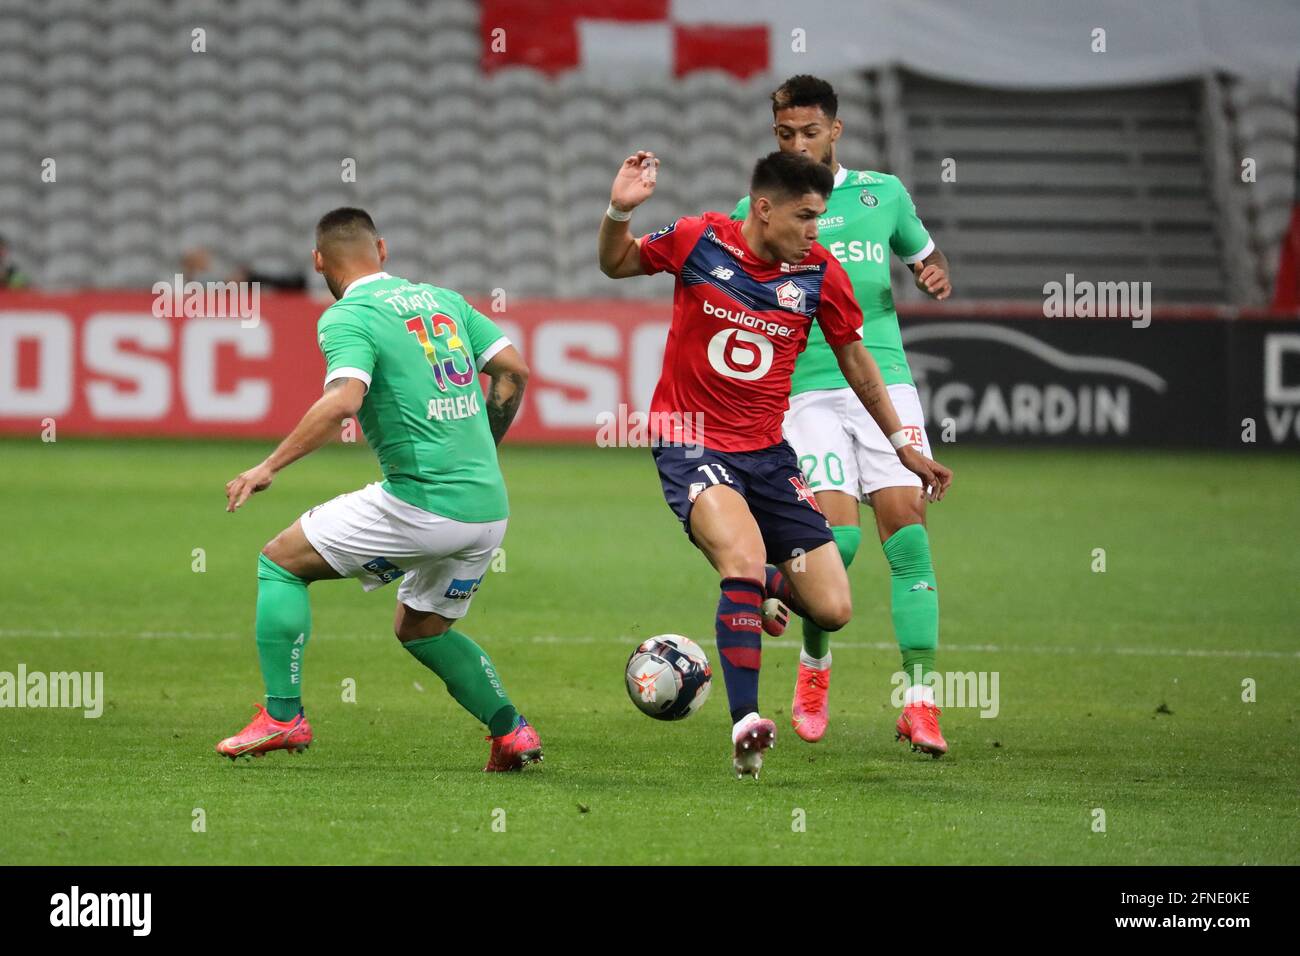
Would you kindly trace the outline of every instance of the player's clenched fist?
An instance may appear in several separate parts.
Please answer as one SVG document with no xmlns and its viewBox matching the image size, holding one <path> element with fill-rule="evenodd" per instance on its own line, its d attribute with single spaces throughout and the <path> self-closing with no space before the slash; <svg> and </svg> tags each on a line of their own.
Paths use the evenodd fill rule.
<svg viewBox="0 0 1300 956">
<path fill-rule="evenodd" d="M 946 299 L 951 293 L 951 283 L 945 269 L 939 265 L 934 263 L 927 265 L 916 274 L 915 283 L 919 289 L 937 300 Z"/>
<path fill-rule="evenodd" d="M 653 192 L 656 180 L 658 161 L 653 152 L 640 150 L 633 155 L 624 160 L 615 178 L 611 192 L 611 205 L 618 211 L 627 212 L 643 203 Z"/>
</svg>

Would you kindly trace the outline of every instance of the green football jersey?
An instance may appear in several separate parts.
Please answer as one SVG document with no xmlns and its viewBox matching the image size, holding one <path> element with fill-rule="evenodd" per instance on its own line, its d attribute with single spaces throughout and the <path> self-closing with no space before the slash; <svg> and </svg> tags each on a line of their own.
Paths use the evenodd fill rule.
<svg viewBox="0 0 1300 956">
<path fill-rule="evenodd" d="M 508 501 L 479 381 L 479 371 L 488 360 L 509 343 L 499 328 L 454 291 L 380 273 L 351 283 L 342 297 L 322 314 L 318 323 L 318 342 L 327 364 L 326 382 L 343 377 L 359 378 L 369 386 L 357 417 L 385 477 L 383 487 L 397 498 L 426 511 L 465 522 L 488 522 L 508 517 Z"/>
<path fill-rule="evenodd" d="M 906 189 L 897 177 L 880 172 L 848 170 L 841 166 L 824 215 L 819 220 L 819 242 L 837 258 L 849 275 L 856 299 L 864 314 L 863 341 L 878 364 L 885 384 L 914 384 L 903 350 L 900 329 L 891 291 L 889 251 L 909 264 L 930 255 L 934 246 Z M 821 329 L 815 324 L 809 331 L 806 349 L 797 359 L 792 379 L 791 393 L 848 387 Z M 744 197 L 733 212 L 731 218 L 744 219 L 749 209 L 749 197 Z"/>
</svg>

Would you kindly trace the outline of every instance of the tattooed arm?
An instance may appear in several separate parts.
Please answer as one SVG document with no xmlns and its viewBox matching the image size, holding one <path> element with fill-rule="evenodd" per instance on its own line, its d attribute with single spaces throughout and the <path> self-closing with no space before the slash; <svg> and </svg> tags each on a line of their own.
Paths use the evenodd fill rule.
<svg viewBox="0 0 1300 956">
<path fill-rule="evenodd" d="M 849 385 L 885 435 L 889 436 L 900 430 L 902 426 L 885 386 L 878 365 L 871 354 L 858 340 L 838 347 L 833 347 L 839 366 Z"/>
<path fill-rule="evenodd" d="M 839 346 L 832 346 L 840 368 L 850 386 L 885 436 L 892 438 L 904 430 L 882 378 L 878 365 L 868 350 L 858 340 Z M 922 479 L 923 488 L 931 500 L 941 500 L 952 480 L 952 471 L 928 458 L 912 443 L 895 444 L 900 463 Z"/>
<path fill-rule="evenodd" d="M 486 410 L 491 431 L 495 442 L 499 445 L 515 417 L 524 392 L 529 375 L 529 369 L 519 352 L 512 346 L 507 346 L 491 358 L 481 370 L 490 377 L 486 403 Z"/>
</svg>

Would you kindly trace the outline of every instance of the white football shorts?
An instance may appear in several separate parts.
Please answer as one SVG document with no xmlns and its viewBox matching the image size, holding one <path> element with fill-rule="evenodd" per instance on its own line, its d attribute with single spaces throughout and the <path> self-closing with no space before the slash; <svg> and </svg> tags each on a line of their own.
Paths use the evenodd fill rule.
<svg viewBox="0 0 1300 956">
<path fill-rule="evenodd" d="M 805 391 L 792 396 L 783 423 L 784 435 L 795 451 L 808 485 L 814 492 L 843 491 L 862 501 L 881 488 L 900 486 L 921 487 L 920 478 L 902 466 L 892 445 L 862 405 L 851 388 Z M 924 426 L 924 416 L 916 387 L 906 384 L 892 384 L 887 390 L 912 444 L 929 458 L 932 452 Z"/>
<path fill-rule="evenodd" d="M 448 619 L 463 618 L 505 534 L 507 519 L 472 524 L 428 512 L 394 497 L 376 481 L 357 491 L 338 496 L 304 513 L 300 519 L 307 540 L 341 576 L 357 578 L 367 592 L 400 578 L 397 600 L 417 611 L 434 612 Z"/>
</svg>

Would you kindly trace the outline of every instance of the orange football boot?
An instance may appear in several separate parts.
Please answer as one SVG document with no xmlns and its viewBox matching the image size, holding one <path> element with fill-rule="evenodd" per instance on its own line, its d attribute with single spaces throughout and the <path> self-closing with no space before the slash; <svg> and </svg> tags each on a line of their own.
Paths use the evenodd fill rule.
<svg viewBox="0 0 1300 956">
<path fill-rule="evenodd" d="M 925 752 L 937 759 L 947 752 L 948 746 L 940 729 L 937 718 L 942 712 L 936 705 L 919 702 L 905 706 L 896 724 L 896 740 L 909 740 L 913 752 Z"/>
<path fill-rule="evenodd" d="M 306 750 L 313 740 L 313 730 L 302 711 L 287 721 L 278 721 L 271 717 L 263 705 L 254 704 L 257 712 L 252 720 L 242 731 L 217 743 L 215 748 L 218 753 L 233 760 L 244 755 L 259 757 L 270 751 L 283 749 L 296 754 Z"/>
<path fill-rule="evenodd" d="M 830 667 L 820 670 L 807 666 L 801 660 L 798 667 L 795 692 L 791 710 L 791 723 L 797 734 L 807 742 L 817 742 L 824 736 L 828 722 L 828 690 L 830 679 Z"/>
<path fill-rule="evenodd" d="M 541 741 L 535 729 L 520 715 L 519 720 L 514 729 L 508 733 L 495 737 L 489 736 L 485 738 L 492 741 L 489 761 L 483 772 L 508 772 L 522 770 L 527 764 L 542 761 L 543 757 Z"/>
</svg>

